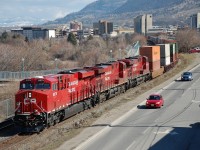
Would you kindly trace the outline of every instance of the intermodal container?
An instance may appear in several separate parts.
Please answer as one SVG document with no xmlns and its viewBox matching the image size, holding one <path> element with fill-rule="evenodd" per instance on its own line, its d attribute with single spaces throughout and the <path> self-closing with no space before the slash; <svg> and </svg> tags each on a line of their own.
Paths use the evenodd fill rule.
<svg viewBox="0 0 200 150">
<path fill-rule="evenodd" d="M 159 47 L 160 45 L 160 54 L 161 58 L 169 57 L 170 55 L 170 44 L 158 44 Z"/>
<path fill-rule="evenodd" d="M 170 55 L 171 57 L 174 53 L 175 55 L 175 44 L 173 43 L 171 44 L 170 45 Z"/>
<path fill-rule="evenodd" d="M 160 46 L 144 46 L 146 47 L 141 47 L 140 50 L 140 55 L 142 55 L 148 57 L 149 61 L 149 62 L 153 62 L 161 60 L 160 59 Z"/>
<path fill-rule="evenodd" d="M 149 62 L 149 70 L 151 71 L 160 69 L 161 65 L 160 67 L 160 60 L 152 62 Z"/>
<path fill-rule="evenodd" d="M 161 66 L 165 66 L 169 65 L 171 61 L 170 60 L 170 56 L 162 58 L 161 57 L 161 62 L 160 60 Z"/>
<path fill-rule="evenodd" d="M 178 43 L 175 43 L 175 61 L 178 61 L 179 57 L 179 56 Z"/>
<path fill-rule="evenodd" d="M 177 43 L 173 43 L 175 44 L 175 53 L 178 54 L 178 44 Z"/>
<path fill-rule="evenodd" d="M 178 59 L 176 59 L 176 54 L 172 54 L 174 55 L 170 56 L 170 62 L 174 62 Z"/>
</svg>

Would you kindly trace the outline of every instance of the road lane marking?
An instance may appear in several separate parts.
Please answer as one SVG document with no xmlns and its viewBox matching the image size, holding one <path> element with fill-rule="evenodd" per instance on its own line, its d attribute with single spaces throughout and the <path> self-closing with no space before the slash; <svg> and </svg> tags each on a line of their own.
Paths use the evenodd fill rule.
<svg viewBox="0 0 200 150">
<path fill-rule="evenodd" d="M 193 103 L 200 103 L 200 101 L 192 100 Z"/>
<path fill-rule="evenodd" d="M 147 128 L 143 131 L 143 135 L 144 134 L 151 128 L 149 127 Z"/>
<path fill-rule="evenodd" d="M 134 141 L 130 144 L 132 145 L 128 145 L 130 146 L 125 150 L 132 150 L 133 148 L 132 149 L 133 145 L 137 142 L 135 141 Z"/>
<path fill-rule="evenodd" d="M 172 131 L 168 129 L 164 131 L 153 132 L 155 133 L 153 134 L 164 134 L 177 135 L 179 133 L 175 132 L 170 132 Z"/>
</svg>

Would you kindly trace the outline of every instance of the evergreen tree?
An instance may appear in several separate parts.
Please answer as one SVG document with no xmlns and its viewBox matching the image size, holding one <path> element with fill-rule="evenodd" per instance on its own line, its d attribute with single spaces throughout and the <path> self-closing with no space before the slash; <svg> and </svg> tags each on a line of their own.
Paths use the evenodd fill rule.
<svg viewBox="0 0 200 150">
<path fill-rule="evenodd" d="M 3 32 L 1 36 L 1 40 L 2 42 L 6 42 L 8 40 L 9 36 L 7 32 L 5 32 L 7 31 Z"/>
<path fill-rule="evenodd" d="M 77 40 L 74 34 L 73 33 L 69 33 L 67 40 L 69 42 L 73 44 L 73 45 L 77 45 Z"/>
<path fill-rule="evenodd" d="M 25 37 L 25 42 L 29 42 L 29 41 L 28 37 Z"/>
<path fill-rule="evenodd" d="M 88 37 L 88 40 L 92 40 L 93 38 L 92 34 L 91 36 L 90 34 Z"/>
</svg>

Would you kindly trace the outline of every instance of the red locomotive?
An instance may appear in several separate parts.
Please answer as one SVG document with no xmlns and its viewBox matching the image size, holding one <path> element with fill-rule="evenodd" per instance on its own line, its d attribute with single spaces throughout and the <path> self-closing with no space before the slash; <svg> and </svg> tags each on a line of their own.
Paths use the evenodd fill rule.
<svg viewBox="0 0 200 150">
<path fill-rule="evenodd" d="M 148 80 L 152 78 L 153 71 L 148 68 L 151 68 L 147 56 L 137 56 L 110 62 L 99 64 L 92 67 L 86 67 L 79 69 L 66 70 L 62 71 L 57 74 L 48 75 L 25 79 L 20 82 L 20 88 L 15 97 L 16 105 L 16 110 L 14 120 L 16 124 L 22 127 L 23 131 L 30 132 L 39 132 L 45 128 L 51 126 L 84 110 L 93 107 L 97 104 L 106 100 L 120 93 L 124 92 L 128 89 Z"/>
</svg>

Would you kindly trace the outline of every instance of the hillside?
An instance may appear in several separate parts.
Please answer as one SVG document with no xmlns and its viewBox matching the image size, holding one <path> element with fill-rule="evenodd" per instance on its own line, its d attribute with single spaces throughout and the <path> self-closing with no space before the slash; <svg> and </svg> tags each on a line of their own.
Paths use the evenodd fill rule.
<svg viewBox="0 0 200 150">
<path fill-rule="evenodd" d="M 149 0 L 98 0 L 88 5 L 84 8 L 78 12 L 74 13 L 68 15 L 63 18 L 58 19 L 54 21 L 49 22 L 46 24 L 61 24 L 70 22 L 71 20 L 75 20 L 83 22 L 84 25 L 88 25 L 91 26 L 93 22 L 97 22 L 99 20 L 104 19 L 115 22 L 115 23 L 120 25 L 133 24 L 133 19 L 138 15 L 146 13 L 150 13 L 153 14 L 153 18 L 154 24 L 159 25 L 164 25 L 175 24 L 184 25 L 189 24 L 189 17 L 193 14 L 199 12 L 200 12 L 200 1 L 198 0 L 155 0 L 150 2 Z"/>
</svg>

